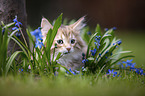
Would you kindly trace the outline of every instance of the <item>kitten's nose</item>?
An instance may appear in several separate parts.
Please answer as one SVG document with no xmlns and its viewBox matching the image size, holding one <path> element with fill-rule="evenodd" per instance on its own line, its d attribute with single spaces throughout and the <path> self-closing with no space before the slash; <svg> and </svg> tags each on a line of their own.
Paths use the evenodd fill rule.
<svg viewBox="0 0 145 96">
<path fill-rule="evenodd" d="M 71 48 L 70 47 L 65 49 L 69 50 L 67 51 L 69 52 Z"/>
</svg>

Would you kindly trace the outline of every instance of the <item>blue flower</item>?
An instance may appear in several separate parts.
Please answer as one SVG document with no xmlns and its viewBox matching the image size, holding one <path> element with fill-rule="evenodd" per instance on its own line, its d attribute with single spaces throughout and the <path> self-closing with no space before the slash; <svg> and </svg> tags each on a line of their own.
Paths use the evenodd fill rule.
<svg viewBox="0 0 145 96">
<path fill-rule="evenodd" d="M 13 20 L 14 24 L 15 22 L 15 27 L 12 28 L 12 30 L 16 30 L 19 29 L 20 26 L 21 25 L 23 24 L 20 22 L 18 22 L 17 17 L 16 15 L 15 18 Z M 16 33 L 16 35 L 19 39 L 20 37 L 20 33 Z M 21 30 L 17 30 L 19 31 Z"/>
<path fill-rule="evenodd" d="M 137 74 L 144 75 L 145 75 L 145 73 L 143 73 L 143 69 L 139 68 L 134 68 L 134 70 Z"/>
<path fill-rule="evenodd" d="M 120 68 L 124 68 L 123 64 L 120 62 L 116 65 L 119 65 Z"/>
<path fill-rule="evenodd" d="M 125 68 L 130 67 L 134 68 L 135 64 L 136 63 L 130 63 L 134 60 L 132 58 L 131 60 L 123 61 L 121 62 L 127 65 L 124 67 L 127 67 Z"/>
<path fill-rule="evenodd" d="M 114 78 L 117 74 L 117 72 L 114 72 L 114 69 L 110 70 L 111 69 L 108 69 L 108 73 L 105 74 L 107 75 L 111 75 L 112 74 Z"/>
<path fill-rule="evenodd" d="M 15 19 L 14 17 L 13 22 L 17 23 L 17 16 L 15 16 Z"/>
<path fill-rule="evenodd" d="M 13 27 L 12 30 L 17 30 L 19 28 L 17 27 Z"/>
<path fill-rule="evenodd" d="M 130 67 L 133 68 L 134 68 L 136 63 L 132 63 Z"/>
<path fill-rule="evenodd" d="M 16 37 L 20 38 L 21 34 L 20 33 L 16 33 Z"/>
<path fill-rule="evenodd" d="M 140 70 L 140 75 L 141 75 L 145 74 L 143 73 L 143 69 L 139 68 Z"/>
<path fill-rule="evenodd" d="M 140 74 L 140 70 L 137 68 L 135 68 L 135 72 L 138 74 Z"/>
<path fill-rule="evenodd" d="M 31 35 L 35 36 L 37 42 L 38 39 L 39 40 L 43 40 L 42 37 L 43 37 L 41 31 L 41 27 L 38 27 L 38 29 L 35 29 L 35 30 L 31 32 Z"/>
<path fill-rule="evenodd" d="M 106 28 L 103 30 L 107 31 L 110 29 Z"/>
<path fill-rule="evenodd" d="M 114 72 L 113 75 L 113 77 L 117 76 L 117 72 Z M 119 76 L 119 75 L 118 74 L 118 76 Z"/>
<path fill-rule="evenodd" d="M 87 33 L 88 35 L 92 35 L 92 34 L 89 30 Z"/>
<path fill-rule="evenodd" d="M 71 70 L 71 68 L 68 70 L 74 75 L 76 75 L 76 73 Z M 67 71 L 66 72 L 67 74 L 71 74 Z"/>
<path fill-rule="evenodd" d="M 23 24 L 21 22 L 18 22 L 14 25 L 20 27 L 18 26 Z"/>
<path fill-rule="evenodd" d="M 100 44 L 100 40 L 101 36 L 96 36 L 96 37 L 95 41 L 97 41 L 93 43 L 97 46 L 97 49 L 99 49 Z"/>
<path fill-rule="evenodd" d="M 119 45 L 123 42 L 121 40 L 116 43 Z"/>
<path fill-rule="evenodd" d="M 94 42 L 94 43 L 97 47 L 98 50 L 100 45 L 99 43 L 101 42 L 96 43 L 98 42 Z"/>
<path fill-rule="evenodd" d="M 106 54 L 110 51 L 106 51 L 105 54 Z"/>
<path fill-rule="evenodd" d="M 100 39 L 102 37 L 100 36 L 96 36 L 96 38 Z"/>
<path fill-rule="evenodd" d="M 113 43 L 113 45 L 116 45 L 116 43 Z"/>
<path fill-rule="evenodd" d="M 96 41 L 98 43 L 100 43 L 100 36 L 96 36 L 95 42 Z"/>
<path fill-rule="evenodd" d="M 14 22 L 16 27 L 21 27 L 19 26 L 23 24 L 20 22 L 18 22 L 17 17 L 16 15 L 14 20 L 13 18 L 13 22 Z"/>
<path fill-rule="evenodd" d="M 86 63 L 88 60 L 87 59 L 83 59 L 82 62 L 82 63 Z"/>
<path fill-rule="evenodd" d="M 38 40 L 36 40 L 35 45 L 36 43 L 35 47 L 38 47 L 39 46 L 40 50 L 42 46 L 44 46 L 43 42 L 41 42 Z"/>
<path fill-rule="evenodd" d="M 94 47 L 94 50 L 91 50 L 91 54 L 93 57 L 96 53 L 97 51 Z"/>
<path fill-rule="evenodd" d="M 2 30 L 2 34 L 4 35 L 5 29 L 4 27 Z"/>
<path fill-rule="evenodd" d="M 118 28 L 116 27 L 111 28 L 114 30 L 115 30 Z"/>
<path fill-rule="evenodd" d="M 31 35 L 35 36 L 36 40 L 36 41 L 35 45 L 36 43 L 35 47 L 38 47 L 39 45 L 40 50 L 42 46 L 43 46 L 45 45 L 41 42 L 43 41 L 42 36 L 43 38 L 41 31 L 41 27 L 38 27 L 38 29 L 35 29 L 35 30 L 31 32 Z"/>
<path fill-rule="evenodd" d="M 100 58 L 101 57 L 101 53 L 99 53 Z"/>
<path fill-rule="evenodd" d="M 18 70 L 21 72 L 23 72 L 23 69 L 21 68 Z"/>
</svg>

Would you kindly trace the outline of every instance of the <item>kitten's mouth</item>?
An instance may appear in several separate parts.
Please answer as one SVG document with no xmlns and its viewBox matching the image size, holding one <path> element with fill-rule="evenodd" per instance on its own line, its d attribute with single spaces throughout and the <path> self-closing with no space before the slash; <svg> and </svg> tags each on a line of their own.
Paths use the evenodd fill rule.
<svg viewBox="0 0 145 96">
<path fill-rule="evenodd" d="M 64 52 L 64 54 L 69 54 L 71 52 Z"/>
</svg>

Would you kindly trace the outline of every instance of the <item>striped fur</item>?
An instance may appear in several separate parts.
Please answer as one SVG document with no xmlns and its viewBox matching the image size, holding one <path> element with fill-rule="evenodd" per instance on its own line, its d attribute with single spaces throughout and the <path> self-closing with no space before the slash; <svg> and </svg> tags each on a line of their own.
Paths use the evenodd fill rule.
<svg viewBox="0 0 145 96">
<path fill-rule="evenodd" d="M 78 69 L 83 66 L 82 61 L 82 53 L 85 53 L 86 49 L 86 45 L 84 41 L 82 39 L 80 35 L 80 30 L 84 27 L 83 20 L 84 22 L 84 17 L 80 18 L 78 21 L 77 20 L 74 24 L 65 26 L 63 25 L 59 28 L 55 38 L 53 44 L 51 48 L 51 53 L 53 53 L 54 48 L 55 48 L 55 58 L 60 51 L 62 53 L 62 57 L 58 60 L 58 64 L 59 63 L 63 65 L 69 69 L 70 67 L 73 71 L 74 70 Z M 43 38 L 45 41 L 47 33 L 50 28 L 53 28 L 53 26 L 49 23 L 47 19 L 43 18 L 42 19 L 41 25 L 42 29 L 41 29 L 43 36 L 44 34 Z M 55 46 L 55 44 L 57 44 L 57 48 L 56 49 Z"/>
</svg>

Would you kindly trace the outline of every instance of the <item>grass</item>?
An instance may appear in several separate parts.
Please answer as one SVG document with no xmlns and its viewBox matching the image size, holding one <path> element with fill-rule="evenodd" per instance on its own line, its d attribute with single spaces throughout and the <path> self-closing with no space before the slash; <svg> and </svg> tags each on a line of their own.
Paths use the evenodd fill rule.
<svg viewBox="0 0 145 96">
<path fill-rule="evenodd" d="M 141 83 L 141 80 L 138 80 L 136 75 L 134 78 L 134 79 L 127 77 L 123 79 L 124 78 L 104 78 L 102 79 L 101 77 L 95 82 L 92 81 L 92 77 L 86 77 L 82 78 L 75 76 L 76 77 L 67 78 L 57 77 L 59 78 L 50 79 L 43 77 L 45 78 L 37 79 L 37 80 L 32 77 L 16 77 L 16 78 L 9 76 L 9 77 L 0 79 L 0 86 L 1 84 L 0 91 L 1 89 L 0 94 L 2 96 L 25 96 L 38 96 L 42 95 L 57 96 L 95 96 L 97 95 L 102 96 L 123 96 L 121 95 L 128 96 L 142 96 L 145 94 L 144 90 L 145 88 L 144 84 Z"/>
</svg>

